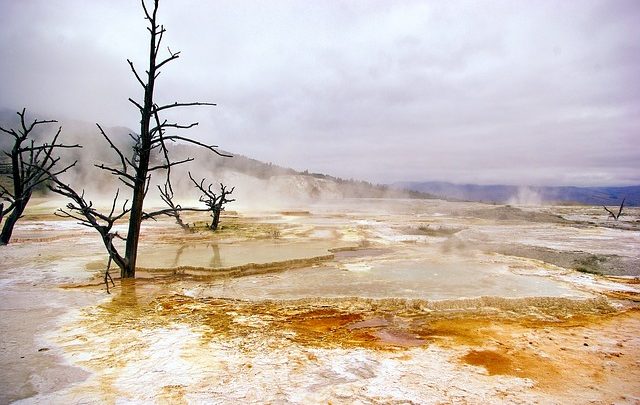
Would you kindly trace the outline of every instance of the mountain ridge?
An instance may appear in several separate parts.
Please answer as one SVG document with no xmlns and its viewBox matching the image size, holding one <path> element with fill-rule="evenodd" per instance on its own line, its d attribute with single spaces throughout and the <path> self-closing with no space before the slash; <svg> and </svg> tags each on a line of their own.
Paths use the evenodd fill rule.
<svg viewBox="0 0 640 405">
<path fill-rule="evenodd" d="M 408 189 L 432 194 L 440 198 L 490 203 L 513 204 L 519 204 L 523 205 L 545 203 L 594 205 L 619 205 L 624 198 L 626 206 L 640 206 L 640 185 L 632 186 L 602 186 L 590 187 L 568 186 L 527 186 L 460 184 L 437 181 L 424 181 L 422 182 L 395 182 L 392 186 L 401 189 Z"/>
</svg>

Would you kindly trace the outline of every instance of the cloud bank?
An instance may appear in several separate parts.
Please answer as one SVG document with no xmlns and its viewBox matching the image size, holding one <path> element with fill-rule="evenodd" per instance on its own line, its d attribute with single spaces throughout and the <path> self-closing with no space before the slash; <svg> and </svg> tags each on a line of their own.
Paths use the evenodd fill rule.
<svg viewBox="0 0 640 405">
<path fill-rule="evenodd" d="M 461 1 L 443 2 L 401 1 L 288 2 L 168 0 L 161 2 L 160 19 L 168 30 L 165 43 L 183 56 L 163 71 L 158 86 L 159 102 L 203 100 L 217 102 L 219 107 L 183 111 L 178 118 L 201 123 L 190 135 L 251 157 L 299 169 L 378 182 L 417 180 L 540 185 L 640 185 L 640 23 L 640 3 L 634 0 L 562 2 Z M 56 117 L 73 118 L 135 128 L 139 119 L 126 98 L 142 94 L 126 64 L 126 57 L 143 67 L 146 41 L 142 12 L 136 1 L 0 1 L 0 106 L 14 109 L 24 107 Z"/>
</svg>

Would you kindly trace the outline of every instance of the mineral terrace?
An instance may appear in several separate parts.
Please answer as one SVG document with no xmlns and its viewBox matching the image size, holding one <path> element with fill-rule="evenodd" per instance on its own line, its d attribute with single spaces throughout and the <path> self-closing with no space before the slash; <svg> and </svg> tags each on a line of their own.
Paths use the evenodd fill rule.
<svg viewBox="0 0 640 405">
<path fill-rule="evenodd" d="M 49 202 L 37 201 L 17 227 L 11 244 L 2 248 L 0 262 L 0 403 L 43 403 L 360 403 L 472 403 L 640 403 L 640 210 L 631 208 L 616 222 L 599 207 L 517 207 L 425 200 L 369 200 L 328 201 L 289 211 L 226 213 L 220 232 L 184 232 L 169 219 L 144 224 L 138 279 L 114 283 L 108 295 L 102 279 L 107 259 L 96 232 L 55 216 Z M 193 224 L 205 223 L 207 216 L 186 217 Z"/>
</svg>

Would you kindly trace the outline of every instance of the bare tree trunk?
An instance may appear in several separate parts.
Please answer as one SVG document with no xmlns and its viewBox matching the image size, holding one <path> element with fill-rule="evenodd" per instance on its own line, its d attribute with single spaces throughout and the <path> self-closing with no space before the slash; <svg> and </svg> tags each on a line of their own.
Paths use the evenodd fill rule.
<svg viewBox="0 0 640 405">
<path fill-rule="evenodd" d="M 2 230 L 0 234 L 0 245 L 7 245 L 11 238 L 13 230 L 15 225 L 22 215 L 28 203 L 31 194 L 29 193 L 28 198 L 17 201 L 12 212 L 8 215 L 4 223 Z"/>
<path fill-rule="evenodd" d="M 13 137 L 13 146 L 10 153 L 5 151 L 4 154 L 11 158 L 11 168 L 12 190 L 7 189 L 4 185 L 0 184 L 0 199 L 8 203 L 8 208 L 4 210 L 4 205 L 0 203 L 0 224 L 3 217 L 7 215 L 0 234 L 0 245 L 5 245 L 9 243 L 15 225 L 22 215 L 28 204 L 34 189 L 38 186 L 52 180 L 58 175 L 65 172 L 75 165 L 75 162 L 57 171 L 55 167 L 61 158 L 53 155 L 56 149 L 81 147 L 77 145 L 66 145 L 56 142 L 61 131 L 61 126 L 50 142 L 39 145 L 35 144 L 34 140 L 31 136 L 32 130 L 39 125 L 57 122 L 53 120 L 35 120 L 29 124 L 25 121 L 26 108 L 21 111 L 17 113 L 20 118 L 20 125 L 17 129 L 11 128 L 7 129 L 0 127 L 0 133 Z"/>
<path fill-rule="evenodd" d="M 144 103 L 141 112 L 139 146 L 139 161 L 135 176 L 132 205 L 130 215 L 125 254 L 125 267 L 121 269 L 121 278 L 134 278 L 136 266 L 138 246 L 141 225 L 143 218 L 143 206 L 147 188 L 149 164 L 152 137 L 151 128 L 152 110 L 154 106 L 154 90 L 157 66 L 156 59 L 157 55 L 156 38 L 157 32 L 155 18 L 158 5 L 157 0 L 151 16 L 151 22 L 149 49 L 149 67 L 147 71 L 148 80 L 145 89 Z"/>
<path fill-rule="evenodd" d="M 210 227 L 214 232 L 218 229 L 220 218 L 220 216 L 222 208 L 218 206 L 214 208 L 212 218 L 212 223 Z"/>
<path fill-rule="evenodd" d="M 14 195 L 16 198 L 13 211 L 11 211 L 6 219 L 0 234 L 0 245 L 7 245 L 9 242 L 15 225 L 21 216 L 30 198 L 31 193 L 29 191 L 27 198 L 20 198 L 24 193 L 22 178 L 20 171 L 21 166 L 20 161 L 20 153 L 21 141 L 17 141 L 14 145 L 11 153 L 13 185 Z"/>
<path fill-rule="evenodd" d="M 143 205 L 145 193 L 146 173 L 145 177 L 136 179 L 132 205 L 130 214 L 128 231 L 126 241 L 126 245 L 124 265 L 121 269 L 121 278 L 134 278 L 136 265 L 138 245 L 143 212 Z M 147 155 L 147 167 L 148 165 L 148 153 Z"/>
</svg>

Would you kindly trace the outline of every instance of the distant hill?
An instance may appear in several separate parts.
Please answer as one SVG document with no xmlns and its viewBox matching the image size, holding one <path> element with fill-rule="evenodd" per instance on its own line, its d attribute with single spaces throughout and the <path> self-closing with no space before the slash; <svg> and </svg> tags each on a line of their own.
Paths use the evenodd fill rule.
<svg viewBox="0 0 640 405">
<path fill-rule="evenodd" d="M 616 187 L 525 187 L 502 185 L 490 185 L 456 184 L 444 182 L 399 182 L 392 186 L 401 189 L 405 188 L 411 190 L 433 194 L 441 198 L 471 201 L 520 204 L 555 203 L 592 205 L 619 205 L 623 198 L 626 198 L 625 205 L 632 206 L 640 206 L 640 186 Z"/>
<path fill-rule="evenodd" d="M 200 147 L 183 143 L 171 143 L 169 147 L 172 157 L 177 160 L 192 156 L 196 161 L 172 169 L 172 181 L 180 198 L 198 198 L 187 174 L 190 170 L 196 179 L 206 178 L 207 183 L 217 184 L 222 182 L 229 187 L 237 187 L 233 195 L 239 203 L 249 203 L 254 207 L 304 203 L 329 198 L 432 198 L 427 193 L 408 191 L 351 179 L 343 179 L 319 173 L 302 172 L 229 152 L 233 158 L 222 158 Z M 63 157 L 68 162 L 78 161 L 78 165 L 65 175 L 69 182 L 87 190 L 91 196 L 103 192 L 109 193 L 116 187 L 121 186 L 116 178 L 94 167 L 95 163 L 118 164 L 118 159 L 100 134 L 95 124 L 73 120 L 66 120 L 59 123 L 39 126 L 34 133 L 36 141 L 48 141 L 58 127 L 63 126 L 60 141 L 69 144 L 79 143 L 83 148 L 62 151 Z M 129 135 L 133 130 L 122 127 L 104 127 L 105 131 L 116 145 L 124 152 L 130 149 L 132 141 Z M 0 126 L 7 128 L 17 128 L 18 118 L 15 111 L 0 110 Z M 10 160 L 4 154 L 0 154 L 0 184 L 9 187 Z M 13 145 L 11 136 L 0 135 L 0 151 L 9 150 Z M 26 111 L 28 120 L 51 118 Z M 156 182 L 164 181 L 161 173 L 153 177 Z M 153 158 L 159 164 L 162 156 L 158 154 Z"/>
</svg>

